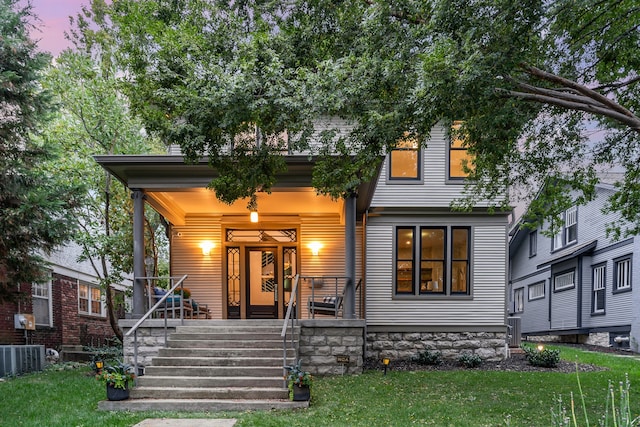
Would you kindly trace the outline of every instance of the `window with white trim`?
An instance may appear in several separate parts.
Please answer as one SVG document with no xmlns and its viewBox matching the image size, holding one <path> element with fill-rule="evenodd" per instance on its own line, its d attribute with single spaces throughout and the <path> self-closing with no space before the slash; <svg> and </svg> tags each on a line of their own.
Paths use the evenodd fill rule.
<svg viewBox="0 0 640 427">
<path fill-rule="evenodd" d="M 545 297 L 545 281 L 533 284 L 528 287 L 528 299 L 531 300 L 541 299 Z"/>
<path fill-rule="evenodd" d="M 592 309 L 592 313 L 603 313 L 605 310 L 606 279 L 606 265 L 604 264 L 592 267 L 593 296 Z"/>
<path fill-rule="evenodd" d="M 626 291 L 631 289 L 632 285 L 631 277 L 632 269 L 632 260 L 631 256 L 622 259 L 618 259 L 614 260 L 614 291 Z"/>
<path fill-rule="evenodd" d="M 96 285 L 84 283 L 78 283 L 78 298 L 79 312 L 81 313 L 104 317 L 105 315 L 104 307 L 102 301 L 102 293 L 100 287 Z"/>
<path fill-rule="evenodd" d="M 554 276 L 554 291 L 558 291 L 573 288 L 575 285 L 575 272 L 576 271 L 572 270 L 567 272 L 561 273 Z"/>
<path fill-rule="evenodd" d="M 514 290 L 514 312 L 519 313 L 523 312 L 524 310 L 524 288 L 519 288 Z"/>
<path fill-rule="evenodd" d="M 557 250 L 570 244 L 577 242 L 577 207 L 573 206 L 562 213 L 560 218 L 563 222 L 563 224 L 557 231 L 552 240 L 553 250 Z"/>
<path fill-rule="evenodd" d="M 44 326 L 53 327 L 52 318 L 51 289 L 51 280 L 44 283 L 32 283 L 32 308 L 36 325 Z"/>
</svg>

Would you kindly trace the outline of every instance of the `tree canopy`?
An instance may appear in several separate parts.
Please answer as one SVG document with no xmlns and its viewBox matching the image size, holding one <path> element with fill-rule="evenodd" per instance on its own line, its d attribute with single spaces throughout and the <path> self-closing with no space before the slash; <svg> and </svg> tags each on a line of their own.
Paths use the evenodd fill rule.
<svg viewBox="0 0 640 427">
<path fill-rule="evenodd" d="M 36 46 L 27 33 L 30 20 L 34 18 L 29 7 L 20 7 L 17 0 L 0 0 L 0 270 L 0 301 L 17 298 L 18 284 L 28 284 L 46 279 L 46 264 L 42 256 L 66 241 L 73 231 L 74 218 L 73 209 L 77 207 L 82 187 L 65 178 L 50 167 L 62 153 L 58 144 L 42 144 L 34 137 L 51 112 L 50 96 L 41 86 L 42 71 L 49 65 L 50 55 L 36 52 Z"/>
<path fill-rule="evenodd" d="M 640 10 L 634 0 L 521 0 L 412 0 L 380 1 L 290 0 L 286 2 L 202 0 L 119 0 L 109 12 L 114 38 L 130 80 L 129 93 L 133 109 L 142 116 L 149 131 L 158 133 L 166 142 L 179 144 L 190 160 L 208 154 L 212 166 L 221 171 L 221 177 L 211 183 L 219 198 L 228 202 L 270 189 L 276 172 L 284 167 L 281 156 L 286 149 L 307 149 L 315 120 L 325 115 L 344 118 L 353 125 L 349 133 L 322 132 L 313 184 L 319 192 L 339 197 L 350 193 L 360 181 L 371 179 L 374 164 L 408 132 L 426 142 L 433 125 L 463 121 L 460 131 L 475 159 L 469 170 L 468 197 L 455 206 L 469 209 L 477 200 L 495 200 L 495 208 L 507 208 L 503 196 L 507 188 L 515 189 L 514 197 L 530 198 L 543 187 L 529 213 L 538 218 L 556 215 L 571 204 L 592 199 L 598 171 L 620 164 L 627 172 L 610 204 L 629 223 L 628 232 L 640 232 L 639 177 L 638 60 Z M 588 138 L 593 128 L 606 131 L 601 139 Z M 256 126 L 260 137 L 243 138 Z M 570 199 L 568 190 L 578 190 L 578 199 Z"/>
</svg>

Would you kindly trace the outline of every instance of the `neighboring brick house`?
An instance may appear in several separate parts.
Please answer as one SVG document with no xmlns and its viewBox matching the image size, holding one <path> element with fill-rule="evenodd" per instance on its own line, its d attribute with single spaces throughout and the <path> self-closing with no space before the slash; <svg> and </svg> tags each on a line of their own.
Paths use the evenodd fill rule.
<svg viewBox="0 0 640 427">
<path fill-rule="evenodd" d="M 0 345 L 40 344 L 48 348 L 59 350 L 64 346 L 101 346 L 111 341 L 114 335 L 109 323 L 102 293 L 89 262 L 77 262 L 79 248 L 71 243 L 49 257 L 51 277 L 46 283 L 32 284 L 23 284 L 19 287 L 23 297 L 17 302 L 0 304 Z M 35 319 L 35 330 L 19 329 L 15 327 L 14 314 L 33 314 Z M 121 285 L 117 292 L 123 292 L 125 286 Z"/>
</svg>

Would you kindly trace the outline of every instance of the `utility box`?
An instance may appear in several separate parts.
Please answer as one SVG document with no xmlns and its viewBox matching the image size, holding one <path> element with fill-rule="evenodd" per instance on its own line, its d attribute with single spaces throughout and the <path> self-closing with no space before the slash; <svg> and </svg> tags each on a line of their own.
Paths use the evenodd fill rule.
<svg viewBox="0 0 640 427">
<path fill-rule="evenodd" d="M 35 322 L 35 316 L 32 314 L 23 314 L 19 313 L 14 315 L 14 327 L 17 329 L 34 330 L 36 329 Z"/>
</svg>

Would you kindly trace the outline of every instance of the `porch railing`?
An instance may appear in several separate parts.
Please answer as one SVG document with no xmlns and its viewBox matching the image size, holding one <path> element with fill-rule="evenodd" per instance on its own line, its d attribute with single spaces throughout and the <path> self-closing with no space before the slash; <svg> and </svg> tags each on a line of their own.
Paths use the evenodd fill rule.
<svg viewBox="0 0 640 427">
<path fill-rule="evenodd" d="M 344 293 L 350 278 L 345 276 L 306 276 L 300 276 L 301 281 L 306 284 L 311 290 L 307 303 L 308 315 L 310 318 L 315 319 L 316 314 L 327 314 L 323 310 L 315 308 L 320 304 L 314 304 L 321 301 L 325 297 L 331 297 L 336 305 L 334 309 L 330 310 L 335 318 L 340 318 L 340 312 L 344 310 L 343 304 L 344 302 Z M 362 294 L 362 279 L 359 279 L 355 288 L 355 312 L 354 314 L 356 319 L 362 319 L 364 310 Z"/>
<path fill-rule="evenodd" d="M 293 311 L 297 304 L 297 289 L 300 277 L 299 275 L 295 275 L 288 305 L 281 333 L 281 335 L 283 342 L 283 368 L 284 386 L 287 387 L 287 380 L 286 380 L 288 372 L 287 357 L 287 330 L 289 323 L 291 324 L 290 345 L 294 353 L 294 363 L 297 363 L 298 355 L 295 345 L 294 332 L 295 334 L 295 324 L 300 307 L 297 307 L 296 312 Z"/>
<path fill-rule="evenodd" d="M 184 282 L 188 276 L 184 274 L 181 278 L 177 277 L 138 277 L 137 279 L 150 281 L 168 279 L 172 284 L 174 280 L 179 279 L 176 283 L 172 285 L 165 295 L 162 296 L 134 325 L 124 336 L 127 337 L 133 334 L 134 344 L 134 363 L 136 375 L 139 373 L 138 360 L 138 352 L 137 331 L 144 321 L 148 319 L 164 303 L 164 344 L 166 347 L 168 336 L 168 325 L 167 321 L 168 317 L 168 313 L 166 299 L 173 296 L 176 289 L 180 287 L 180 295 L 184 295 L 183 291 L 184 287 Z M 181 296 L 180 307 L 180 315 L 181 325 L 184 324 L 184 304 Z M 149 296 L 149 301 L 151 301 L 151 296 Z M 148 292 L 152 292 L 150 288 Z"/>
</svg>

